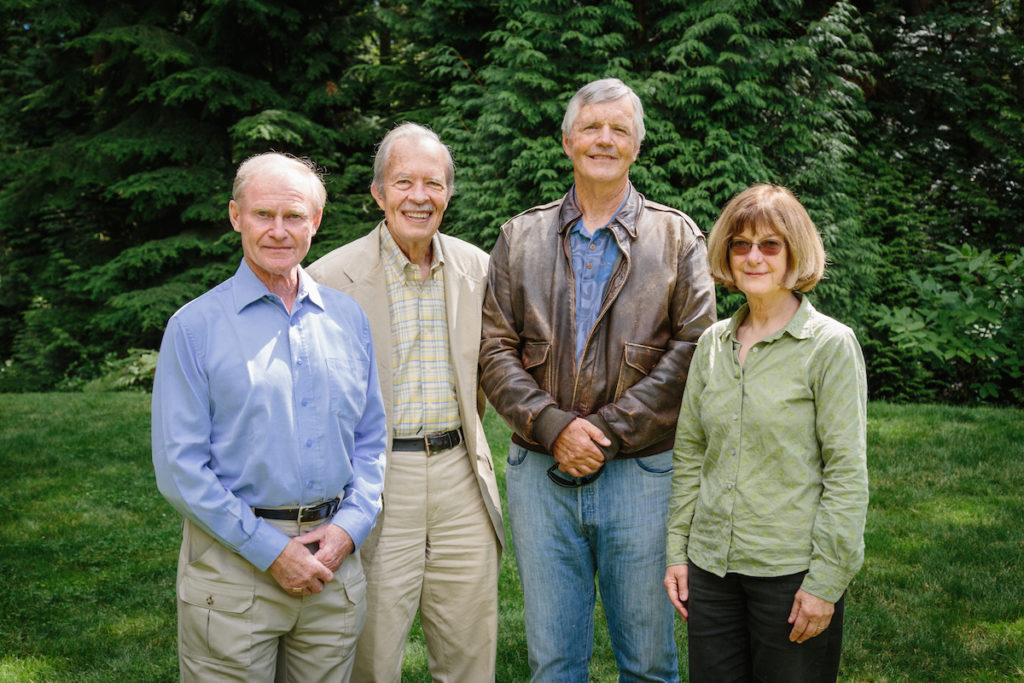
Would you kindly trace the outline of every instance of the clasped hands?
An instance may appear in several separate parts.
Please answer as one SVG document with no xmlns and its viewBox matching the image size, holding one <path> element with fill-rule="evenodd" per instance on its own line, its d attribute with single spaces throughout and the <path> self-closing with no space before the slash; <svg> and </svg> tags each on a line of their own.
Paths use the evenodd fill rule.
<svg viewBox="0 0 1024 683">
<path fill-rule="evenodd" d="M 558 465 L 559 470 L 575 477 L 581 477 L 594 473 L 604 465 L 604 455 L 599 446 L 610 446 L 611 442 L 602 430 L 587 420 L 577 417 L 564 428 L 555 441 L 552 448 L 552 454 Z"/>
<path fill-rule="evenodd" d="M 333 574 L 356 548 L 350 536 L 343 528 L 331 523 L 327 523 L 299 536 L 289 539 L 288 544 L 267 570 L 284 590 L 298 597 L 322 592 L 326 583 L 333 579 Z M 317 544 L 318 548 L 315 553 L 311 553 L 308 544 Z"/>
</svg>

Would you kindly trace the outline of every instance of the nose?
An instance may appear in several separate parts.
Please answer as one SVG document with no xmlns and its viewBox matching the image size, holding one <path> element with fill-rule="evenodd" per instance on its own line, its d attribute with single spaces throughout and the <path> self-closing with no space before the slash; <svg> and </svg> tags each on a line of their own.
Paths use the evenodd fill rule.
<svg viewBox="0 0 1024 683">
<path fill-rule="evenodd" d="M 270 233 L 272 237 L 279 240 L 286 238 L 287 232 L 284 226 L 284 216 L 276 216 L 272 222 Z"/>
<path fill-rule="evenodd" d="M 759 263 L 763 260 L 763 255 L 760 249 L 759 244 L 753 242 L 751 248 L 746 257 L 748 262 Z"/>
<path fill-rule="evenodd" d="M 410 199 L 415 202 L 421 202 L 428 201 L 429 197 L 426 191 L 425 183 L 417 182 L 412 184 L 409 194 Z"/>
<path fill-rule="evenodd" d="M 610 126 L 606 124 L 602 126 L 599 131 L 598 141 L 603 144 L 612 144 L 612 139 Z"/>
</svg>

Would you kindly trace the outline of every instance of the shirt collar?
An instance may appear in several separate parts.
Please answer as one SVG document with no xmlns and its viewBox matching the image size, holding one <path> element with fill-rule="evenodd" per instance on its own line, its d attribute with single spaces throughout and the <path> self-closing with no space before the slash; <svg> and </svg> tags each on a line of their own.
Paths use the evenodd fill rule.
<svg viewBox="0 0 1024 683">
<path fill-rule="evenodd" d="M 802 292 L 793 292 L 800 301 L 798 309 L 784 328 L 767 337 L 762 341 L 772 341 L 785 333 L 797 339 L 805 339 L 811 336 L 811 328 L 810 319 L 815 310 L 807 297 Z M 749 305 L 745 302 L 730 319 L 727 329 L 729 336 L 735 339 L 737 330 L 749 311 Z"/>
<path fill-rule="evenodd" d="M 627 190 L 627 194 L 616 214 L 606 226 L 614 233 L 620 230 L 625 232 L 631 238 L 635 238 L 637 233 L 636 223 L 642 204 L 642 196 L 629 182 Z M 563 233 L 572 228 L 582 217 L 582 213 L 575 200 L 575 184 L 563 199 L 559 213 L 559 232 Z"/>
<path fill-rule="evenodd" d="M 235 309 L 238 314 L 250 304 L 272 295 L 264 283 L 255 274 L 244 257 L 235 273 L 232 289 Z M 300 302 L 308 298 L 309 302 L 324 310 L 322 296 L 315 282 L 300 265 L 298 269 L 299 281 L 298 291 L 295 302 Z"/>
<path fill-rule="evenodd" d="M 396 272 L 403 273 L 408 266 L 412 265 L 408 258 L 395 241 L 386 224 L 381 224 L 382 233 L 380 242 L 381 258 L 386 264 Z M 431 238 L 431 247 L 432 257 L 431 272 L 444 265 L 444 260 L 438 235 L 436 231 Z"/>
</svg>

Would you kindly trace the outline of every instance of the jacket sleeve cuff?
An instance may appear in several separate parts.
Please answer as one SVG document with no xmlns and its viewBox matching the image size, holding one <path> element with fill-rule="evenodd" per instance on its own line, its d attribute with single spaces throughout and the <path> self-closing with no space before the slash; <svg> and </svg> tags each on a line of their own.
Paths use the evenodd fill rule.
<svg viewBox="0 0 1024 683">
<path fill-rule="evenodd" d="M 604 418 L 599 413 L 594 413 L 584 418 L 588 421 L 600 429 L 611 442 L 611 445 L 606 447 L 598 445 L 604 455 L 605 463 L 616 457 L 621 447 L 621 440 L 612 430 L 610 426 Z"/>
<path fill-rule="evenodd" d="M 576 418 L 575 414 L 560 409 L 553 405 L 549 405 L 543 409 L 534 422 L 533 427 L 533 440 L 542 445 L 549 453 L 553 453 L 553 445 L 563 430 Z"/>
</svg>

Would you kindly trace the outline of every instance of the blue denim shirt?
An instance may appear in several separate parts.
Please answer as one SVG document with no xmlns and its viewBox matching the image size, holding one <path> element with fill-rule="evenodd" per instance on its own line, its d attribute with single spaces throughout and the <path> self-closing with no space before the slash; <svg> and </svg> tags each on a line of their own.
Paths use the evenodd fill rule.
<svg viewBox="0 0 1024 683">
<path fill-rule="evenodd" d="M 289 538 L 252 512 L 251 507 L 296 507 L 322 502 L 344 493 L 342 506 L 331 521 L 348 532 L 357 547 L 366 539 L 380 510 L 385 461 L 386 425 L 368 322 L 361 308 L 348 296 L 317 284 L 300 269 L 299 291 L 290 314 L 279 297 L 270 293 L 244 260 L 233 277 L 183 307 L 170 319 L 162 342 L 155 376 L 152 409 L 152 450 L 157 483 L 162 494 L 182 514 L 264 572 L 286 546 Z"/>
<path fill-rule="evenodd" d="M 573 225 L 569 232 L 570 251 L 575 285 L 576 323 L 575 358 L 578 366 L 586 342 L 597 321 L 606 287 L 611 275 L 620 250 L 612 232 L 608 227 L 621 210 L 629 196 L 629 192 L 614 216 L 603 226 L 597 229 L 589 236 L 585 230 L 582 217 Z"/>
</svg>

